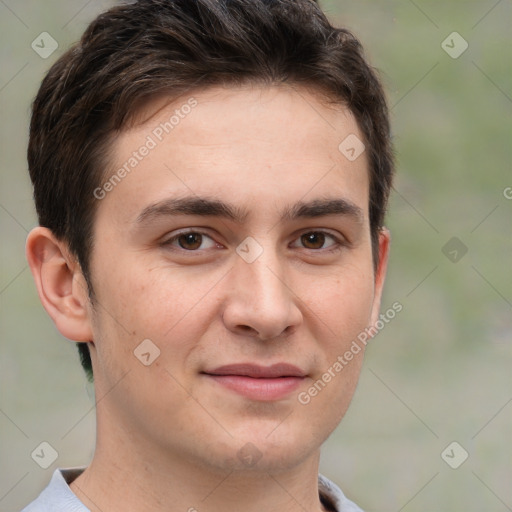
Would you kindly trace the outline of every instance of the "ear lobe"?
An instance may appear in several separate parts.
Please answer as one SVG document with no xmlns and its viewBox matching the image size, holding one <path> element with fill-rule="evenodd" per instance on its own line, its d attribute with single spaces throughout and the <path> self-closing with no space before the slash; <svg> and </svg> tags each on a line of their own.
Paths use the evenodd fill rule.
<svg viewBox="0 0 512 512">
<path fill-rule="evenodd" d="M 49 229 L 42 227 L 36 227 L 29 233 L 26 244 L 26 255 L 37 289 L 41 302 L 62 335 L 69 339 L 80 342 L 92 341 L 92 331 L 87 307 L 89 302 L 86 283 L 78 263 L 70 254 L 65 243 L 57 240 Z"/>
<path fill-rule="evenodd" d="M 379 256 L 378 265 L 375 274 L 375 278 L 374 299 L 371 318 L 371 325 L 374 325 L 378 321 L 379 316 L 382 293 L 386 275 L 390 244 L 390 231 L 384 227 L 380 230 L 379 237 Z"/>
</svg>

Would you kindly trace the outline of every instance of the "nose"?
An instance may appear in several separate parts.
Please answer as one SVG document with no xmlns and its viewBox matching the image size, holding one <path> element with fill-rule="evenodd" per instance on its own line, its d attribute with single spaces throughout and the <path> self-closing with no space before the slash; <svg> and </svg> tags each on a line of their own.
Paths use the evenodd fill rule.
<svg viewBox="0 0 512 512">
<path fill-rule="evenodd" d="M 237 260 L 226 284 L 228 290 L 226 304 L 223 313 L 223 320 L 225 325 L 231 332 L 264 340 L 287 336 L 294 332 L 302 321 L 302 313 L 298 306 L 299 300 L 290 284 L 286 282 L 283 267 L 278 261 L 277 257 L 269 255 L 269 251 L 265 251 L 255 262 L 248 263 L 241 258 Z"/>
</svg>

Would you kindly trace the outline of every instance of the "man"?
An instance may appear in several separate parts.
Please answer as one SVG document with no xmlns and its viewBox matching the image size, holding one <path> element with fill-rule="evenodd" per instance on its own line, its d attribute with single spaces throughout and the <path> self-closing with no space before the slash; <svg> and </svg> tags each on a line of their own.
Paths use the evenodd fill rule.
<svg viewBox="0 0 512 512">
<path fill-rule="evenodd" d="M 33 106 L 28 159 L 40 225 L 27 238 L 27 255 L 41 301 L 62 335 L 78 343 L 82 363 L 96 386 L 97 446 L 90 466 L 56 471 L 49 486 L 25 511 L 312 511 L 360 511 L 337 486 L 318 474 L 320 447 L 346 413 L 361 368 L 364 343 L 354 350 L 354 340 L 377 321 L 388 253 L 389 233 L 382 225 L 393 172 L 387 109 L 379 81 L 363 57 L 360 45 L 348 31 L 333 28 L 313 0 L 143 0 L 111 9 L 92 22 L 79 43 L 57 61 L 44 80 Z"/>
</svg>

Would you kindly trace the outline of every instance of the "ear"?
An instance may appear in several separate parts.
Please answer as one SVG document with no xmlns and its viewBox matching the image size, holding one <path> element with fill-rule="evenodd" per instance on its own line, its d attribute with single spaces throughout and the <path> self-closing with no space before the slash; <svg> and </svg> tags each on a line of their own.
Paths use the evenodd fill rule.
<svg viewBox="0 0 512 512">
<path fill-rule="evenodd" d="M 68 339 L 80 342 L 92 341 L 92 332 L 88 310 L 89 300 L 86 283 L 79 264 L 69 251 L 66 243 L 59 241 L 48 228 L 36 227 L 29 233 L 26 244 L 26 255 L 37 289 L 40 299 L 45 309 L 62 335 Z"/>
<path fill-rule="evenodd" d="M 386 276 L 389 253 L 390 243 L 391 238 L 389 230 L 383 226 L 379 233 L 379 242 L 378 246 L 379 256 L 378 265 L 375 272 L 374 295 L 374 300 L 372 308 L 371 325 L 374 325 L 377 321 L 379 317 L 380 308 L 383 288 Z"/>
</svg>

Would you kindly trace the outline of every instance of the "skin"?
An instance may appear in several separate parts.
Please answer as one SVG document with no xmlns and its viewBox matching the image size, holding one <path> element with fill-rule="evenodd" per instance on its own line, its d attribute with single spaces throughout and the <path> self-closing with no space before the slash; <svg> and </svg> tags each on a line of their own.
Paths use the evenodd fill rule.
<svg viewBox="0 0 512 512">
<path fill-rule="evenodd" d="M 27 241 L 27 255 L 43 304 L 62 334 L 71 340 L 90 342 L 97 401 L 97 444 L 93 462 L 70 486 L 91 511 L 254 511 L 321 511 L 317 482 L 320 447 L 344 416 L 358 381 L 363 350 L 305 406 L 297 399 L 347 350 L 358 334 L 377 320 L 388 255 L 389 233 L 383 228 L 379 238 L 379 266 L 374 272 L 368 215 L 368 164 L 365 153 L 350 162 L 337 147 L 351 133 L 363 139 L 353 115 L 345 107 L 327 107 L 313 91 L 289 86 L 250 86 L 233 88 L 211 87 L 174 101 L 155 99 L 143 109 L 136 125 L 120 134 L 113 148 L 113 162 L 105 177 L 110 177 L 162 122 L 193 95 L 199 104 L 98 203 L 90 270 L 97 304 L 91 304 L 78 263 L 47 228 L 34 228 Z M 222 386 L 201 372 L 226 364 L 250 362 L 265 366 L 280 362 L 292 363 L 306 373 L 298 388 L 282 399 L 266 401 L 250 399 Z M 136 220 L 145 209 L 167 199 L 189 196 L 215 198 L 247 211 L 241 222 L 215 216 L 150 214 L 142 224 Z M 360 215 L 334 214 L 311 218 L 281 219 L 282 210 L 296 203 L 341 198 L 358 208 Z M 151 339 L 161 354 L 147 367 L 133 353 L 143 339 Z M 253 263 L 247 263 L 235 250 L 250 235 L 264 251 Z M 175 236 L 188 229 L 205 234 L 182 248 Z M 255 457 L 251 463 L 239 455 L 248 451 Z M 310 238 L 301 235 L 325 232 Z"/>
</svg>

